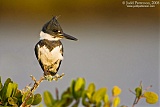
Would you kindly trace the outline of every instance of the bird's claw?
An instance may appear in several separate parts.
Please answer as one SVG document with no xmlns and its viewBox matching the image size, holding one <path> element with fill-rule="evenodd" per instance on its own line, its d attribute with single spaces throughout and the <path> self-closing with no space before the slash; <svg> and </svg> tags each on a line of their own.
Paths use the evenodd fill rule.
<svg viewBox="0 0 160 107">
<path fill-rule="evenodd" d="M 61 75 L 57 74 L 55 76 L 49 75 L 43 76 L 46 78 L 44 79 L 50 82 L 54 80 L 54 81 L 58 81 L 58 79 L 62 79 L 62 77 L 66 74 L 62 73 Z"/>
</svg>

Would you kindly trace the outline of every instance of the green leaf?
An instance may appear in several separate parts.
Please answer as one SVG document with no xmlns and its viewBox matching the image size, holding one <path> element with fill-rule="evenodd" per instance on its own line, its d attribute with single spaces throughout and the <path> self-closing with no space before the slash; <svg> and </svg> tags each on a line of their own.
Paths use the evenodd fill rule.
<svg viewBox="0 0 160 107">
<path fill-rule="evenodd" d="M 73 96 L 70 95 L 72 94 L 66 93 L 62 95 L 61 99 L 67 99 Z"/>
<path fill-rule="evenodd" d="M 95 91 L 95 84 L 94 83 L 90 83 L 87 90 L 86 94 L 89 100 L 90 98 L 90 101 L 93 94 Z"/>
<path fill-rule="evenodd" d="M 158 102 L 158 95 L 154 92 L 145 92 L 144 95 L 145 99 L 146 97 L 146 102 L 150 104 L 154 104 Z"/>
<path fill-rule="evenodd" d="M 72 94 L 73 92 L 73 97 L 77 100 L 81 97 L 83 92 L 85 88 L 85 82 L 84 78 L 78 78 L 75 82 L 75 84 L 73 81 Z"/>
<path fill-rule="evenodd" d="M 63 99 L 61 99 L 61 100 L 63 107 L 67 107 L 72 103 L 74 99 L 73 98 L 70 94 L 65 94 L 64 96 L 63 94 Z"/>
<path fill-rule="evenodd" d="M 6 98 L 11 97 L 13 97 L 15 94 L 17 90 L 18 85 L 15 83 L 9 83 L 7 88 L 6 97 Z"/>
<path fill-rule="evenodd" d="M 140 98 L 142 94 L 142 88 L 138 87 L 135 89 L 136 95 L 137 96 L 135 97 Z"/>
<path fill-rule="evenodd" d="M 117 86 L 114 86 L 112 90 L 112 96 L 117 96 L 121 93 L 121 89 Z"/>
<path fill-rule="evenodd" d="M 34 99 L 34 97 L 31 93 L 31 95 L 28 99 L 26 103 L 26 105 L 31 105 Z M 29 91 L 25 93 L 24 93 L 22 97 L 22 102 L 24 102 L 28 96 L 28 94 L 31 92 Z"/>
<path fill-rule="evenodd" d="M 115 97 L 113 101 L 113 107 L 118 107 L 120 103 L 120 98 L 119 97 Z"/>
<path fill-rule="evenodd" d="M 3 86 L 1 80 L 1 75 L 0 77 L 0 92 L 2 90 Z"/>
<path fill-rule="evenodd" d="M 11 97 L 13 97 L 15 94 L 17 90 L 18 85 L 15 83 L 9 83 L 7 89 L 6 94 L 6 98 Z"/>
<path fill-rule="evenodd" d="M 99 104 L 102 99 L 103 99 L 106 94 L 107 89 L 105 88 L 101 88 L 98 90 L 93 94 L 92 101 L 96 103 L 97 104 Z"/>
<path fill-rule="evenodd" d="M 93 93 L 95 91 L 95 87 L 96 88 L 94 83 L 90 83 L 87 90 Z"/>
<path fill-rule="evenodd" d="M 9 83 L 7 89 L 6 94 L 6 98 L 11 97 L 12 91 L 12 83 Z"/>
<path fill-rule="evenodd" d="M 67 90 L 62 93 L 61 98 L 61 99 L 65 99 L 66 97 L 65 96 L 67 95 L 72 96 L 72 94 L 69 86 L 67 89 Z"/>
<path fill-rule="evenodd" d="M 27 99 L 26 105 L 31 105 L 33 103 L 34 99 L 34 95 L 31 95 L 28 100 Z"/>
<path fill-rule="evenodd" d="M 5 82 L 0 94 L 1 94 L 2 100 L 4 103 L 6 101 L 7 97 L 6 96 L 8 85 L 9 83 L 13 83 L 9 77 Z"/>
<path fill-rule="evenodd" d="M 73 99 L 72 93 L 70 92 L 70 88 L 69 88 L 64 92 L 63 93 L 61 96 L 61 104 L 63 107 L 67 107 L 72 103 Z"/>
<path fill-rule="evenodd" d="M 17 91 L 18 85 L 17 83 L 12 83 L 12 95 L 10 96 L 14 97 Z"/>
<path fill-rule="evenodd" d="M 26 97 L 28 94 L 28 92 L 25 92 L 22 97 L 22 102 L 24 102 L 26 98 Z"/>
<path fill-rule="evenodd" d="M 87 97 L 88 99 L 86 92 L 87 94 L 87 90 L 85 91 L 84 92 L 82 98 L 82 104 L 86 107 L 90 107 L 90 104 L 88 100 Z M 87 99 L 87 102 L 86 100 Z"/>
<path fill-rule="evenodd" d="M 23 96 L 22 95 L 21 91 L 17 89 L 17 90 L 14 96 L 15 97 L 19 98 Z"/>
<path fill-rule="evenodd" d="M 76 82 L 75 80 L 72 80 L 70 87 L 70 91 L 75 99 L 77 99 L 76 93 L 74 89 Z"/>
<path fill-rule="evenodd" d="M 5 86 L 9 84 L 9 83 L 13 83 L 13 81 L 9 78 L 5 81 L 4 86 Z"/>
<path fill-rule="evenodd" d="M 18 101 L 19 100 L 15 97 L 9 97 L 8 99 L 8 103 L 11 105 L 16 105 L 16 104 Z"/>
<path fill-rule="evenodd" d="M 109 102 L 109 98 L 108 94 L 105 94 L 104 98 L 103 99 L 104 103 L 108 103 Z"/>
<path fill-rule="evenodd" d="M 76 92 L 83 88 L 83 87 L 85 83 L 85 82 L 84 78 L 78 78 L 76 81 L 74 89 L 75 91 Z"/>
<path fill-rule="evenodd" d="M 33 105 L 38 105 L 42 100 L 42 96 L 39 94 L 35 94 L 34 96 L 34 100 L 32 104 Z"/>
<path fill-rule="evenodd" d="M 44 104 L 45 102 L 46 106 L 52 106 L 54 104 L 54 100 L 50 92 L 49 91 L 45 91 L 43 94 L 44 100 Z"/>
</svg>

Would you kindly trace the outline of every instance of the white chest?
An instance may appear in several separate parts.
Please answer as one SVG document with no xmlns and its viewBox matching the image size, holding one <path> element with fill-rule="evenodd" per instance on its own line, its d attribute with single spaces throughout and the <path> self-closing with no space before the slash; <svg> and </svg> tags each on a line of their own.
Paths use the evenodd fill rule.
<svg viewBox="0 0 160 107">
<path fill-rule="evenodd" d="M 45 45 L 41 47 L 38 45 L 39 50 L 38 55 L 39 60 L 41 60 L 41 62 L 45 65 L 49 66 L 54 64 L 55 62 L 59 60 L 63 60 L 62 51 L 62 45 L 55 47 L 51 52 Z"/>
</svg>

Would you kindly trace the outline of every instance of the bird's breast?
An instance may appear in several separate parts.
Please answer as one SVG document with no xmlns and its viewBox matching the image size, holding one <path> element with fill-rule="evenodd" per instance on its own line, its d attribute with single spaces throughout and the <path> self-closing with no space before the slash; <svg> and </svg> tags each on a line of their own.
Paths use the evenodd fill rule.
<svg viewBox="0 0 160 107">
<path fill-rule="evenodd" d="M 59 60 L 63 60 L 62 45 L 61 45 L 54 47 L 52 50 L 48 49 L 45 45 L 41 47 L 39 46 L 38 45 L 39 49 L 38 56 L 39 60 L 41 60 L 41 62 L 45 65 L 49 66 L 52 65 Z"/>
</svg>

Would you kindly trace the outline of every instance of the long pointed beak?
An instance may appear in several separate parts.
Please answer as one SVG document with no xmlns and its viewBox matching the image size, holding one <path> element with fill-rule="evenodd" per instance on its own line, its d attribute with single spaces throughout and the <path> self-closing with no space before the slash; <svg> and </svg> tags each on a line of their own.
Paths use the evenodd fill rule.
<svg viewBox="0 0 160 107">
<path fill-rule="evenodd" d="M 64 38 L 71 40 L 77 41 L 78 39 L 65 33 L 63 33 Z"/>
</svg>

